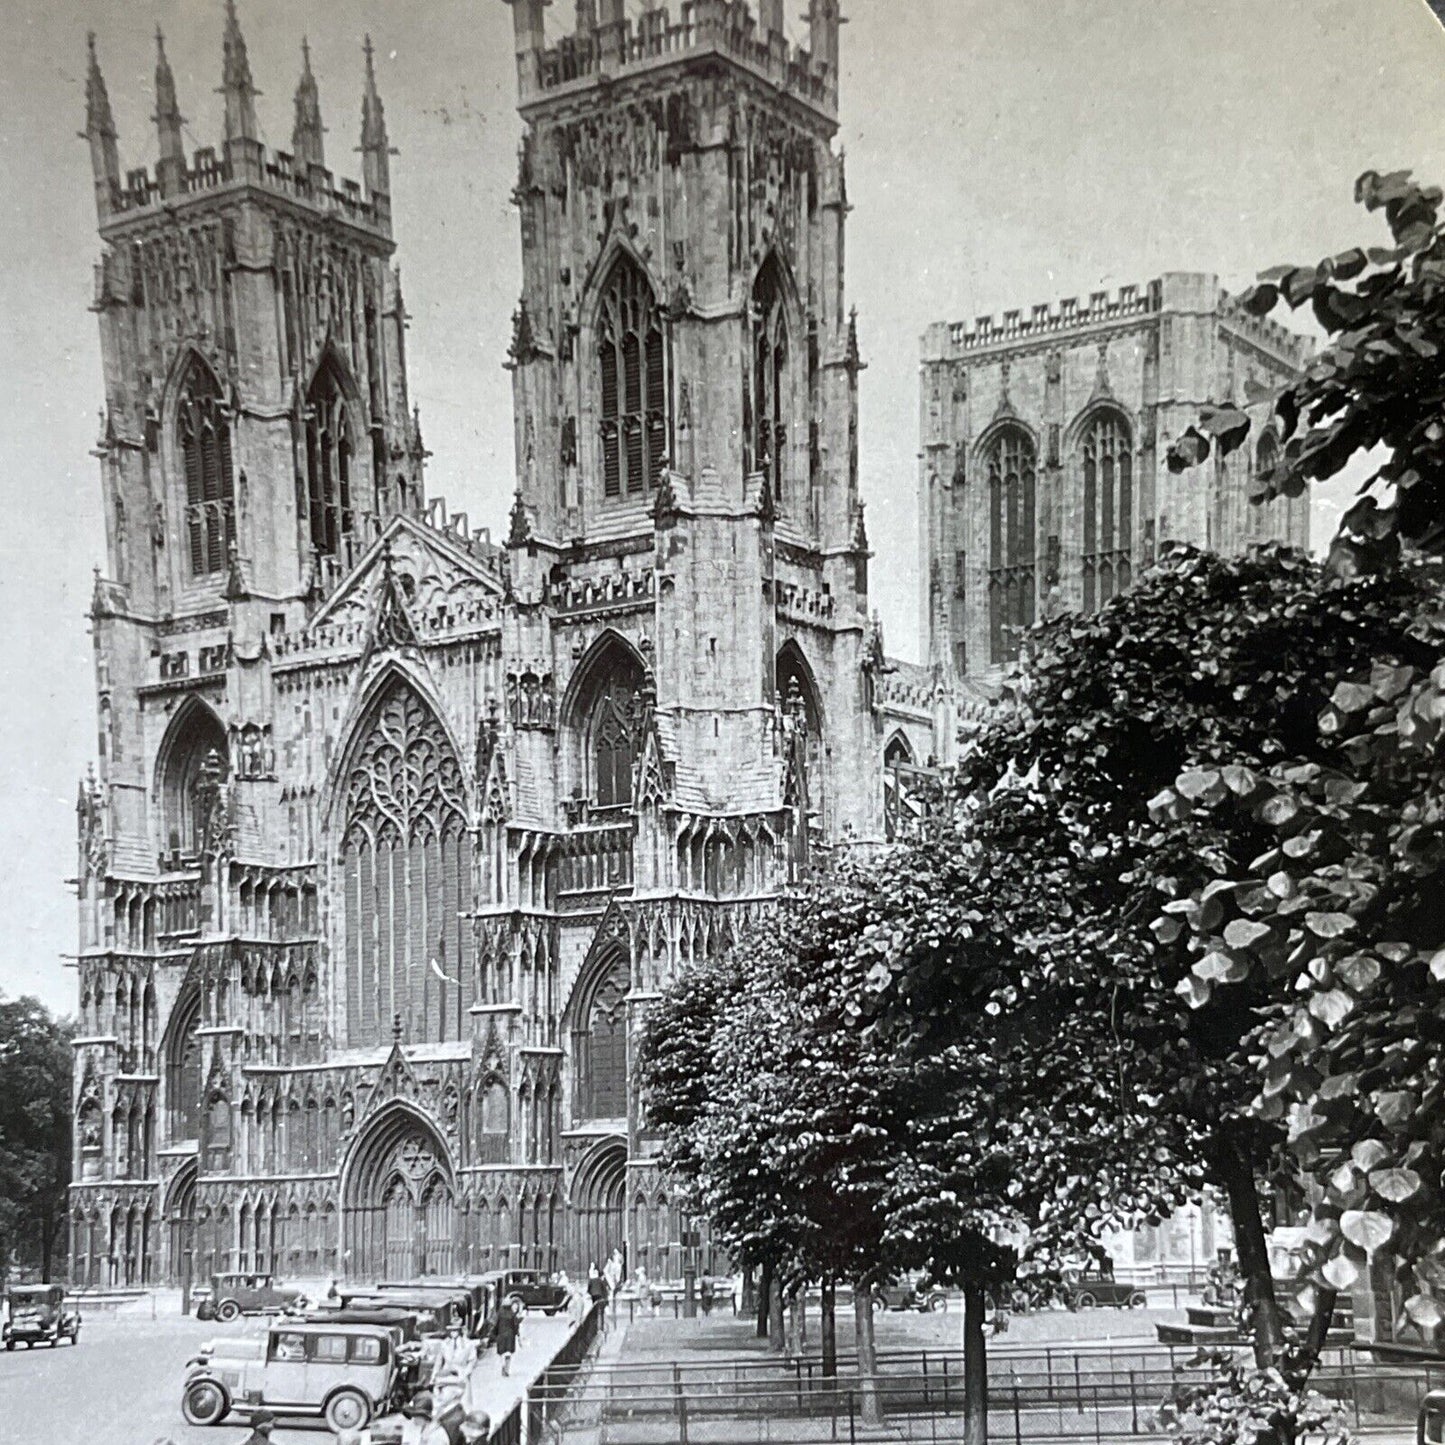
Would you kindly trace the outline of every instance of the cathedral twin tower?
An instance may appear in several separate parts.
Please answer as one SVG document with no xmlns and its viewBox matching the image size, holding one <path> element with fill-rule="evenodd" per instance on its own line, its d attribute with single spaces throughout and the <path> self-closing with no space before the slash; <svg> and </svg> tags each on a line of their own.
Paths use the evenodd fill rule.
<svg viewBox="0 0 1445 1445">
<path fill-rule="evenodd" d="M 156 69 L 157 166 L 121 173 L 111 109 L 92 44 L 86 111 L 102 246 L 95 287 L 107 394 L 100 454 L 109 556 L 92 601 L 100 754 L 79 795 L 80 938 L 72 1277 L 78 1285 L 135 1286 L 230 1268 L 304 1276 L 413 1276 L 527 1263 L 578 1268 L 620 1246 L 655 1276 L 680 1273 L 688 1223 L 670 1200 L 633 1082 L 636 1031 L 650 998 L 680 966 L 721 949 L 819 849 L 884 832 L 883 749 L 927 750 L 928 707 L 911 669 L 886 662 L 867 611 L 868 549 L 857 482 L 858 344 L 843 292 L 846 192 L 836 133 L 838 13 L 834 0 L 812 0 L 806 47 L 784 37 L 780 0 L 693 0 L 626 13 L 622 0 L 578 0 L 575 29 L 549 41 L 543 0 L 511 0 L 523 134 L 517 190 L 524 279 L 507 357 L 514 388 L 517 493 L 504 546 L 424 494 L 421 434 L 406 391 L 404 310 L 393 255 L 389 138 L 367 45 L 359 185 L 327 169 L 317 85 L 305 57 L 290 154 L 262 146 L 246 46 L 233 3 L 225 7 L 222 146 L 184 153 L 175 85 L 162 46 Z"/>
</svg>

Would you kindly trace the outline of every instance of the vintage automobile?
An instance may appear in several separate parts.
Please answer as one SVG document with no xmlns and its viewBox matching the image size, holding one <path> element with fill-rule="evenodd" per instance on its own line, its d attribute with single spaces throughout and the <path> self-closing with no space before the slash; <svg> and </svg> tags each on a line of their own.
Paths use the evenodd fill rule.
<svg viewBox="0 0 1445 1445">
<path fill-rule="evenodd" d="M 404 1307 L 409 1308 L 428 1305 L 436 1311 L 441 1320 L 443 1329 L 456 1322 L 466 1333 L 474 1335 L 479 1321 L 471 1288 L 464 1284 L 429 1278 L 419 1280 L 378 1282 L 371 1291 L 373 1296 L 390 1304 L 405 1301 Z"/>
<path fill-rule="evenodd" d="M 72 1345 L 78 1342 L 81 1320 L 78 1307 L 65 1301 L 63 1286 L 57 1284 L 13 1285 L 7 1292 L 9 1318 L 0 1330 L 5 1349 L 12 1351 L 22 1342 L 28 1348 L 40 1342 L 52 1347 L 62 1339 L 68 1339 Z"/>
<path fill-rule="evenodd" d="M 568 1292 L 566 1288 L 553 1282 L 542 1270 L 516 1269 L 501 1272 L 501 1289 L 503 1297 L 509 1300 L 519 1299 L 526 1309 L 539 1309 L 549 1316 L 557 1314 L 568 1305 Z"/>
<path fill-rule="evenodd" d="M 1110 1274 L 1086 1272 L 1065 1277 L 1061 1292 L 1064 1301 L 1070 1310 L 1088 1309 L 1100 1306 L 1138 1308 L 1148 1306 L 1147 1292 L 1135 1284 L 1117 1280 Z"/>
<path fill-rule="evenodd" d="M 247 1340 L 245 1350 L 231 1350 L 229 1342 L 217 1341 L 213 1349 L 190 1362 L 182 1391 L 182 1415 L 191 1425 L 218 1425 L 232 1412 L 248 1417 L 263 1408 L 277 1415 L 321 1417 L 333 1432 L 363 1429 L 371 1419 L 400 1405 L 406 1392 L 406 1380 L 391 1325 L 353 1324 L 288 1320 L 271 1324 L 260 1349 Z"/>
<path fill-rule="evenodd" d="M 871 1306 L 875 1312 L 882 1310 L 932 1312 L 941 1311 L 947 1308 L 947 1295 L 943 1289 L 921 1278 L 875 1287 Z"/>
<path fill-rule="evenodd" d="M 363 1290 L 347 1291 L 341 1295 L 341 1306 L 347 1310 L 403 1309 L 415 1316 L 421 1337 L 444 1334 L 451 1325 L 460 1324 L 464 1330 L 469 1328 L 470 1317 L 469 1302 L 459 1290 L 441 1291 L 395 1285 L 385 1286 L 377 1285 Z"/>
<path fill-rule="evenodd" d="M 283 1286 L 271 1274 L 248 1272 L 212 1274 L 210 1288 L 203 1287 L 193 1293 L 197 1318 L 201 1320 L 217 1319 L 229 1323 L 242 1315 L 275 1314 L 304 1307 L 304 1296 L 300 1290 Z"/>
</svg>

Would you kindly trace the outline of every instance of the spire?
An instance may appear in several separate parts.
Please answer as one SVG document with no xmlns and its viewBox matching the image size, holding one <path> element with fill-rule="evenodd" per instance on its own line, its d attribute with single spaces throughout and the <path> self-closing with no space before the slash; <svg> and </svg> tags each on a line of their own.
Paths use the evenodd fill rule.
<svg viewBox="0 0 1445 1445">
<path fill-rule="evenodd" d="M 86 82 L 86 126 L 83 136 L 89 143 L 95 184 L 98 214 L 104 218 L 115 207 L 120 187 L 120 175 L 116 132 L 107 90 L 99 65 L 94 31 L 87 36 L 88 52 L 88 66 Z"/>
<path fill-rule="evenodd" d="M 296 161 L 302 167 L 313 165 L 325 167 L 323 138 L 324 130 L 321 119 L 317 84 L 311 66 L 308 40 L 303 37 L 302 45 L 303 69 L 295 95 L 295 116 L 292 139 L 292 147 Z"/>
<path fill-rule="evenodd" d="M 390 195 L 389 166 L 390 148 L 386 129 L 383 105 L 376 86 L 373 47 L 369 33 L 364 40 L 365 74 L 362 115 L 361 148 L 363 156 L 363 177 L 368 195 Z"/>
<path fill-rule="evenodd" d="M 185 170 L 185 158 L 181 130 L 184 120 L 179 110 L 174 78 L 164 47 L 163 33 L 158 25 L 156 30 L 157 60 L 155 75 L 155 112 L 152 118 L 157 128 L 159 151 L 158 175 L 164 192 L 168 194 L 179 189 L 179 181 Z"/>
<path fill-rule="evenodd" d="M 221 91 L 225 99 L 225 138 L 227 142 L 238 140 L 258 141 L 258 127 L 254 102 L 258 93 L 253 84 L 245 40 L 241 31 L 234 0 L 226 0 L 226 21 L 223 44 L 223 85 Z"/>
</svg>

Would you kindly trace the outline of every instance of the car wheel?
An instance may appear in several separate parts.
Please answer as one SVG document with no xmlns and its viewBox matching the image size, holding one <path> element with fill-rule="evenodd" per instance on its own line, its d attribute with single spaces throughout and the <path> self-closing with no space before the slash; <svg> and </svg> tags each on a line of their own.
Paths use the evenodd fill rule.
<svg viewBox="0 0 1445 1445">
<path fill-rule="evenodd" d="M 328 1428 L 337 1434 L 349 1430 L 360 1430 L 368 1424 L 371 1416 L 371 1405 L 367 1398 L 357 1390 L 343 1389 L 334 1393 L 326 1402 L 324 1417 Z"/>
<path fill-rule="evenodd" d="M 1075 1307 L 1079 1309 L 1090 1309 L 1096 1306 L 1097 1302 L 1096 1298 L 1092 1292 L 1084 1291 L 1076 1295 L 1073 1302 Z"/>
<path fill-rule="evenodd" d="M 217 1317 L 221 1322 L 230 1323 L 237 1319 L 240 1314 L 240 1308 L 235 1300 L 225 1300 L 217 1308 Z"/>
<path fill-rule="evenodd" d="M 229 1411 L 230 1401 L 224 1388 L 217 1382 L 210 1380 L 201 1380 L 187 1387 L 182 1399 L 182 1413 L 188 1424 L 200 1426 L 218 1425 Z"/>
<path fill-rule="evenodd" d="M 875 1315 L 883 1311 L 885 1307 L 885 1301 L 876 1296 L 871 1301 L 871 1309 Z"/>
<path fill-rule="evenodd" d="M 947 1301 L 946 1296 L 940 1294 L 936 1294 L 929 1297 L 927 1307 L 930 1312 L 940 1312 L 946 1309 Z"/>
<path fill-rule="evenodd" d="M 1146 1293 L 1141 1290 L 1137 1290 L 1130 1294 L 1127 1303 L 1130 1309 L 1147 1307 L 1148 1301 Z"/>
</svg>

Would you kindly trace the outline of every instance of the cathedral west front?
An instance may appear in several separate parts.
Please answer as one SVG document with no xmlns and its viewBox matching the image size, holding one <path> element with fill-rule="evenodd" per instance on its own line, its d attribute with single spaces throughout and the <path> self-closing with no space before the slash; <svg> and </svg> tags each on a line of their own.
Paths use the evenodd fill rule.
<svg viewBox="0 0 1445 1445">
<path fill-rule="evenodd" d="M 959 729 L 986 698 L 967 655 L 1002 664 L 1070 564 L 1072 527 L 1090 553 L 1073 605 L 1095 605 L 1149 559 L 1140 478 L 1163 435 L 1127 368 L 1154 343 L 1104 315 L 1011 359 L 993 334 L 947 337 L 924 358 L 927 667 L 886 657 L 867 594 L 870 552 L 858 482 L 859 341 L 844 285 L 848 192 L 837 135 L 839 25 L 837 0 L 810 0 L 803 46 L 785 38 L 781 0 L 686 0 L 678 6 L 581 0 L 564 36 L 543 32 L 547 0 L 509 0 L 523 133 L 516 187 L 523 281 L 505 357 L 514 392 L 515 495 L 504 537 L 474 527 L 427 494 L 390 200 L 392 152 L 368 43 L 363 56 L 359 180 L 330 169 L 319 89 L 303 46 L 289 152 L 263 145 L 241 17 L 227 0 L 219 58 L 225 134 L 188 153 L 175 81 L 158 37 L 154 167 L 125 170 L 93 38 L 85 114 L 101 243 L 94 293 L 106 387 L 99 455 L 108 548 L 92 604 L 99 747 L 79 798 L 79 944 L 70 1279 L 77 1287 L 138 1287 L 236 1268 L 296 1277 L 396 1278 L 522 1265 L 580 1270 L 618 1248 L 655 1278 L 722 1265 L 670 1194 L 635 1086 L 635 1041 L 649 1001 L 680 967 L 721 950 L 792 880 L 833 849 L 895 837 L 911 820 L 910 778 L 951 757 Z M 1096 529 L 1057 499 L 1108 421 L 1108 470 L 1089 472 Z M 1270 377 L 1294 356 L 1279 337 L 1241 341 Z M 992 586 L 992 612 L 964 611 Z"/>
<path fill-rule="evenodd" d="M 936 686 L 924 670 L 886 660 L 868 606 L 869 549 L 858 489 L 858 344 L 844 286 L 845 178 L 836 135 L 839 18 L 834 0 L 812 0 L 805 47 L 784 39 L 780 1 L 701 0 L 627 19 L 620 0 L 580 0 L 573 34 L 548 42 L 542 0 L 511 0 L 523 138 L 516 188 L 524 278 L 508 354 L 515 405 L 516 489 L 506 536 L 496 541 L 426 495 L 420 426 L 408 395 L 404 312 L 390 206 L 391 149 L 368 46 L 362 61 L 361 180 L 340 179 L 328 166 L 318 86 L 304 54 L 289 153 L 263 146 L 241 18 L 228 3 L 220 58 L 226 123 L 220 146 L 184 151 L 176 85 L 158 40 L 155 167 L 125 170 L 93 39 L 86 116 L 102 247 L 94 285 L 106 383 L 101 460 L 108 553 L 92 602 L 99 754 L 81 790 L 72 1280 L 85 1287 L 137 1286 L 235 1268 L 297 1276 L 404 1277 L 523 1264 L 579 1269 L 619 1247 L 655 1277 L 681 1274 L 687 1223 L 668 1194 L 633 1084 L 635 1037 L 648 1000 L 678 967 L 719 950 L 819 851 L 886 832 L 883 756 L 928 757 Z"/>
</svg>

